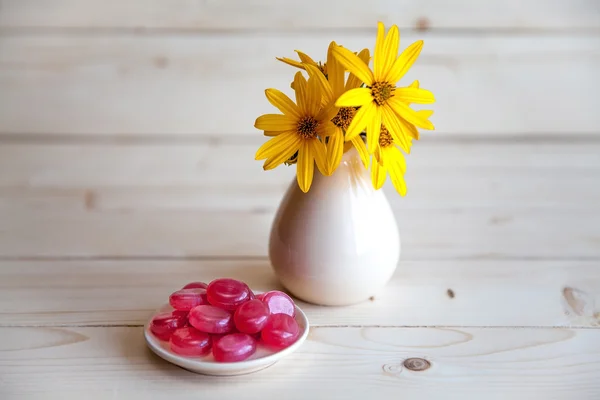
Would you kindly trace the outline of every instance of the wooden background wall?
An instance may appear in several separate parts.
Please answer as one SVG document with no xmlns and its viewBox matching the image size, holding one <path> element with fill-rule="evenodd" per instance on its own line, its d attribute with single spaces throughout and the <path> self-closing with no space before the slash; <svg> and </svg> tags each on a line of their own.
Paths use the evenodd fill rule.
<svg viewBox="0 0 600 400">
<path fill-rule="evenodd" d="M 600 127 L 600 2 L 593 0 L 552 1 L 530 0 L 491 1 L 477 7 L 472 1 L 406 0 L 352 1 L 242 1 L 0 0 L 0 257 L 144 257 L 265 256 L 268 230 L 275 208 L 294 171 L 284 167 L 265 173 L 252 156 L 264 139 L 253 127 L 255 117 L 272 109 L 262 94 L 266 87 L 288 88 L 292 69 L 276 61 L 274 56 L 292 56 L 294 48 L 322 57 L 331 39 L 352 48 L 373 47 L 376 20 L 400 25 L 402 48 L 418 38 L 425 38 L 425 49 L 406 81 L 416 78 L 436 93 L 435 133 L 426 132 L 409 159 L 409 195 L 402 200 L 387 189 L 398 217 L 405 245 L 404 259 L 490 257 L 598 257 L 600 216 L 597 212 L 600 204 L 598 138 Z M 542 220 L 548 228 L 536 230 Z"/>
</svg>

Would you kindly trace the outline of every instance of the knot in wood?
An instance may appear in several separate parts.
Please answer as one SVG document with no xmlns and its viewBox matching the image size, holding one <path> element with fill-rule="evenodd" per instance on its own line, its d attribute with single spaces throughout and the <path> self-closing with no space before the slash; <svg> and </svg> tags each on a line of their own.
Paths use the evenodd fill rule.
<svg viewBox="0 0 600 400">
<path fill-rule="evenodd" d="M 420 358 L 407 358 L 403 363 L 404 367 L 410 370 L 415 371 L 423 371 L 429 368 L 430 368 L 431 364 L 430 362 L 424 359 Z"/>
</svg>

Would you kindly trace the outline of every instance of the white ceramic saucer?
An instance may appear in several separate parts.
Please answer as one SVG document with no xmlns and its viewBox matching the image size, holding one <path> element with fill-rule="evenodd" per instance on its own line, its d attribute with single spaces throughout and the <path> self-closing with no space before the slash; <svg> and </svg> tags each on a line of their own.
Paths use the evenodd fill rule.
<svg viewBox="0 0 600 400">
<path fill-rule="evenodd" d="M 300 337 L 294 344 L 280 351 L 273 351 L 259 344 L 256 353 L 246 360 L 238 362 L 216 362 L 211 354 L 204 357 L 188 357 L 179 355 L 171 351 L 168 342 L 161 341 L 152 334 L 149 328 L 152 317 L 158 313 L 173 310 L 169 305 L 165 305 L 150 317 L 144 328 L 144 334 L 146 342 L 149 347 L 155 354 L 169 362 L 191 371 L 202 374 L 223 376 L 240 375 L 255 372 L 268 367 L 297 350 L 307 338 L 309 330 L 309 323 L 307 318 L 303 311 L 297 306 L 295 318 L 300 328 Z"/>
</svg>

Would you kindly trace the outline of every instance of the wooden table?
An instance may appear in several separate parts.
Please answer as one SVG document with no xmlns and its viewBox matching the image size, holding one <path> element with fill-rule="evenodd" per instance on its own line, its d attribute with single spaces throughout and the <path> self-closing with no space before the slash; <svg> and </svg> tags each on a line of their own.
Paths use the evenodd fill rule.
<svg viewBox="0 0 600 400">
<path fill-rule="evenodd" d="M 279 1 L 167 2 L 160 0 L 52 0 L 0 0 L 0 400 L 33 399 L 352 399 L 359 398 L 600 400 L 600 211 L 599 10 L 594 2 L 491 1 L 479 9 L 460 1 L 450 9 L 444 1 L 381 0 L 369 8 L 359 1 L 288 3 L 293 10 L 283 9 Z M 189 281 L 228 276 L 244 280 L 259 291 L 278 287 L 266 256 L 270 224 L 284 190 L 295 175 L 292 167 L 263 172 L 253 155 L 264 139 L 251 127 L 256 116 L 271 110 L 262 96 L 265 87 L 288 88 L 292 71 L 274 61 L 274 56 L 290 56 L 296 47 L 318 57 L 332 39 L 356 49 L 373 44 L 375 21 L 383 15 L 401 26 L 403 46 L 424 37 L 426 49 L 410 77 L 436 92 L 436 132 L 425 133 L 408 158 L 408 197 L 399 198 L 388 183 L 385 190 L 394 210 L 402 235 L 402 256 L 396 275 L 384 291 L 371 301 L 351 307 L 329 308 L 300 303 L 311 321 L 310 336 L 298 352 L 267 369 L 252 375 L 226 378 L 205 377 L 182 370 L 154 356 L 143 343 L 142 326 L 150 314 L 173 291 Z"/>
</svg>

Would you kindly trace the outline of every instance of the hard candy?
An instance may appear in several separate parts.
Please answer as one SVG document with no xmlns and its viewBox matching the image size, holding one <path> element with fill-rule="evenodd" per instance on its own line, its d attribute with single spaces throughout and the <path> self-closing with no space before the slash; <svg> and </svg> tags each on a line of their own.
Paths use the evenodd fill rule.
<svg viewBox="0 0 600 400">
<path fill-rule="evenodd" d="M 211 305 L 201 305 L 191 309 L 188 317 L 189 323 L 195 328 L 203 332 L 214 334 L 230 333 L 234 327 L 232 314 L 228 311 Z"/>
<path fill-rule="evenodd" d="M 169 302 L 172 307 L 177 310 L 184 311 L 188 311 L 197 306 L 204 304 L 208 304 L 206 292 L 206 289 L 200 288 L 191 288 L 189 289 L 182 289 L 175 292 L 170 295 Z"/>
<path fill-rule="evenodd" d="M 286 314 L 292 317 L 296 316 L 295 315 L 295 306 L 293 301 L 286 293 L 279 291 L 270 291 L 261 295 L 261 299 L 267 306 L 271 314 Z"/>
<path fill-rule="evenodd" d="M 253 295 L 250 289 L 245 283 L 232 279 L 225 278 L 215 280 L 210 283 L 207 288 L 207 299 L 210 304 L 218 307 L 233 311 L 241 304 L 253 298 Z"/>
<path fill-rule="evenodd" d="M 209 353 L 211 348 L 211 339 L 209 334 L 200 331 L 192 327 L 186 327 L 175 330 L 170 338 L 170 349 L 177 354 L 188 356 L 203 356 Z"/>
<path fill-rule="evenodd" d="M 186 316 L 180 313 L 174 312 L 166 312 L 155 315 L 150 324 L 150 331 L 159 339 L 164 341 L 168 341 L 174 331 L 185 326 L 187 322 Z"/>
<path fill-rule="evenodd" d="M 223 362 L 233 362 L 245 360 L 252 355 L 256 351 L 257 343 L 253 337 L 247 334 L 241 333 L 234 333 L 222 337 L 213 345 L 213 355 L 216 361 Z"/>
<path fill-rule="evenodd" d="M 255 334 L 261 331 L 265 324 L 266 324 L 270 314 L 269 310 L 265 303 L 257 299 L 254 299 L 241 304 L 236 310 L 234 314 L 234 320 L 235 326 L 240 332 L 250 334 Z"/>
<path fill-rule="evenodd" d="M 184 286 L 183 289 L 187 289 L 198 288 L 206 289 L 208 285 L 206 283 L 202 282 L 191 282 Z"/>
<path fill-rule="evenodd" d="M 300 334 L 299 326 L 294 318 L 286 314 L 272 314 L 261 332 L 261 338 L 265 344 L 273 348 L 282 349 L 287 347 L 294 343 L 298 338 Z"/>
</svg>

